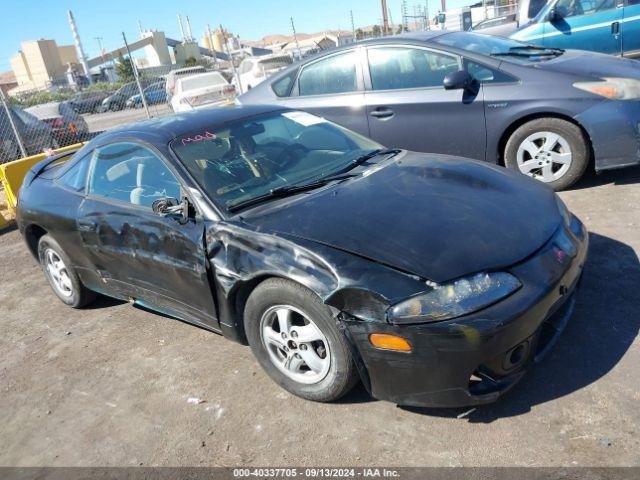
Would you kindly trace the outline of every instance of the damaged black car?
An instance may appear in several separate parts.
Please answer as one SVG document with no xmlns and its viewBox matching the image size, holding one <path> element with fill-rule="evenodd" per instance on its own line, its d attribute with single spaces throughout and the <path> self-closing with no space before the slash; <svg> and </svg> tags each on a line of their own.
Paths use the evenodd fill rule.
<svg viewBox="0 0 640 480">
<path fill-rule="evenodd" d="M 552 346 L 569 318 L 587 254 L 587 230 L 551 189 L 532 179 L 480 161 L 387 148 L 331 122 L 304 112 L 270 106 L 249 106 L 197 111 L 126 126 L 101 134 L 63 163 L 51 157 L 29 171 L 19 195 L 18 225 L 32 254 L 38 259 L 55 295 L 75 309 L 88 304 L 99 294 L 119 298 L 221 334 L 235 341 L 250 345 L 259 363 L 274 381 L 296 395 L 319 402 L 340 399 L 360 380 L 374 397 L 404 405 L 446 407 L 489 403 L 511 388 Z"/>
</svg>

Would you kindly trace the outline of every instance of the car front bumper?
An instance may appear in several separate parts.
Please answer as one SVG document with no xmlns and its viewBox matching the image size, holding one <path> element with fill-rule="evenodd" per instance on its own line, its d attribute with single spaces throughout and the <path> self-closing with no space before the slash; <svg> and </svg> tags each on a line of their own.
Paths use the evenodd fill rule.
<svg viewBox="0 0 640 480">
<path fill-rule="evenodd" d="M 591 141 L 595 159 L 595 167 L 597 171 L 608 169 L 625 167 L 640 164 L 640 101 L 634 100 L 616 101 L 604 100 L 579 114 L 574 118 L 586 129 Z"/>
<path fill-rule="evenodd" d="M 555 342 L 571 314 L 576 291 L 587 255 L 588 239 L 586 230 L 579 220 L 574 217 L 570 228 L 562 227 L 543 248 L 521 263 L 507 270 L 521 280 L 522 287 L 510 296 L 494 305 L 473 314 L 447 321 L 412 325 L 395 325 L 346 319 L 344 323 L 362 359 L 368 375 L 372 396 L 406 406 L 456 407 L 489 403 L 495 401 L 521 378 L 529 366 L 542 358 Z M 371 333 L 388 333 L 401 336 L 410 343 L 413 350 L 409 353 L 377 349 L 368 341 Z M 558 240 L 562 230 L 571 241 L 573 257 L 564 250 L 559 254 Z"/>
</svg>

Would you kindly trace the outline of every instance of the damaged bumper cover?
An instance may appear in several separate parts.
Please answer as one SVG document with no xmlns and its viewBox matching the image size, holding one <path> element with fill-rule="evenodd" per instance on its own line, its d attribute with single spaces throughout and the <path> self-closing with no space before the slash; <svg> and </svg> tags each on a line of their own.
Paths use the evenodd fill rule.
<svg viewBox="0 0 640 480">
<path fill-rule="evenodd" d="M 522 281 L 522 288 L 504 300 L 473 314 L 447 321 L 410 325 L 395 325 L 361 321 L 353 318 L 343 321 L 362 359 L 368 375 L 372 395 L 376 398 L 408 406 L 455 407 L 490 403 L 514 386 L 531 364 L 541 360 L 555 342 L 571 314 L 577 288 L 587 255 L 588 241 L 586 229 L 577 218 L 573 217 L 570 227 L 561 227 L 543 248 L 521 263 L 506 270 Z M 388 333 L 404 337 L 412 347 L 411 353 L 376 349 L 368 340 L 371 333 Z"/>
</svg>

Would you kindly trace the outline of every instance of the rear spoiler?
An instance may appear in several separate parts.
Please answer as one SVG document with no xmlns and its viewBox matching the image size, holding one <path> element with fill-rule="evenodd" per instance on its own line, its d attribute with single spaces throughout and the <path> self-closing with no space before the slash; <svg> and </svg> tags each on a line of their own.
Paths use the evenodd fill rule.
<svg viewBox="0 0 640 480">
<path fill-rule="evenodd" d="M 33 165 L 29 171 L 25 176 L 23 183 L 24 187 L 30 185 L 34 179 L 47 170 L 48 167 L 54 164 L 70 157 L 76 153 L 80 149 L 69 150 L 64 152 L 47 158 Z"/>
</svg>

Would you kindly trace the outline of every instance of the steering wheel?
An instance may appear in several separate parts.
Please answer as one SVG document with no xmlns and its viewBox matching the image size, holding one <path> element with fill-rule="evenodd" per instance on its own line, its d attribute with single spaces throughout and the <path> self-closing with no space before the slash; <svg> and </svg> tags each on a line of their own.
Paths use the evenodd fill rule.
<svg viewBox="0 0 640 480">
<path fill-rule="evenodd" d="M 304 154 L 309 153 L 310 149 L 300 143 L 297 143 L 286 146 L 281 152 L 273 161 L 275 163 L 281 168 L 286 167 L 295 160 L 299 160 L 292 154 L 299 150 Z"/>
</svg>

